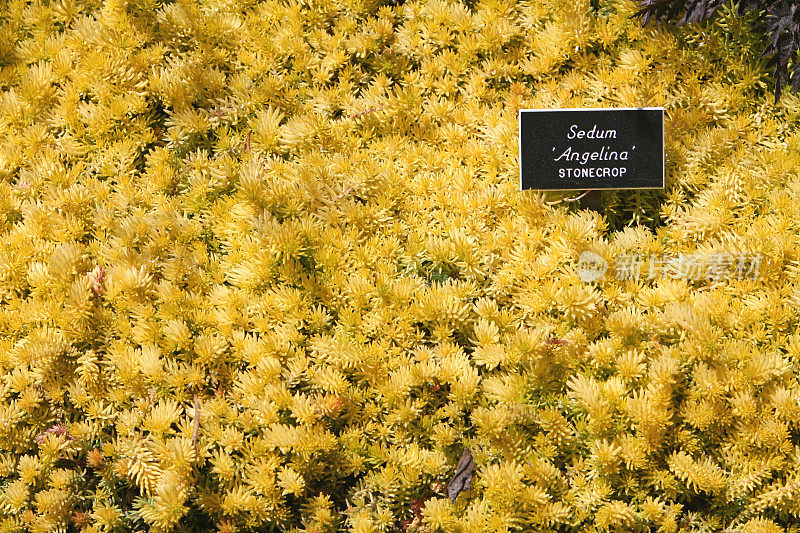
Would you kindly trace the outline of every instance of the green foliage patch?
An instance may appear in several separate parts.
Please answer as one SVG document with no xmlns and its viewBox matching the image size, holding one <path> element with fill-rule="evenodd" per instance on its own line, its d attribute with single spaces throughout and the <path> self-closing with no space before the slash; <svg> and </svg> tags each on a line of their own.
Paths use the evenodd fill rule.
<svg viewBox="0 0 800 533">
<path fill-rule="evenodd" d="M 739 15 L 756 14 L 751 19 L 761 33 L 768 37 L 768 42 L 761 56 L 769 56 L 769 66 L 774 67 L 774 88 L 776 103 L 779 99 L 783 89 L 789 82 L 796 95 L 800 84 L 800 63 L 797 58 L 800 47 L 800 4 L 795 0 L 735 0 L 735 6 Z M 680 24 L 704 22 L 713 17 L 725 2 L 721 0 L 637 0 L 641 9 L 636 13 L 646 25 L 649 21 L 661 21 L 678 19 Z"/>
</svg>

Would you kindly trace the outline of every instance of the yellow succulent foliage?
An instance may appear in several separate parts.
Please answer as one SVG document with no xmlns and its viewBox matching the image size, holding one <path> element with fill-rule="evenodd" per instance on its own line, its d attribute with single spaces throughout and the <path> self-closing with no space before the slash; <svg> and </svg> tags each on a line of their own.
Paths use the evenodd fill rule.
<svg viewBox="0 0 800 533">
<path fill-rule="evenodd" d="M 706 27 L 639 26 L 631 0 L 140 0 L 0 0 L 0 531 L 287 531 L 291 532 L 488 531 L 800 531 L 800 368 L 798 234 L 800 215 L 800 99 L 787 93 L 773 106 L 755 38 L 729 5 Z M 601 212 L 582 210 L 561 192 L 519 191 L 517 118 L 519 109 L 664 106 L 666 113 L 666 188 L 662 191 L 606 191 Z M 612 262 L 624 255 L 762 254 L 758 277 L 689 281 L 643 269 L 641 278 L 581 281 L 576 262 L 585 250 Z M 466 446 L 474 457 L 471 487 L 450 500 L 445 489 Z"/>
</svg>

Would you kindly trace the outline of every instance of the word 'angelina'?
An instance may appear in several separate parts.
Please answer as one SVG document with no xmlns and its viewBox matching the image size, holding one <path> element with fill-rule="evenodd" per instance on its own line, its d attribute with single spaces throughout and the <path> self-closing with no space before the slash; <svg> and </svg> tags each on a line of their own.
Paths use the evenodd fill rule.
<svg viewBox="0 0 800 533">
<path fill-rule="evenodd" d="M 609 146 L 603 146 L 600 151 L 588 152 L 581 153 L 573 150 L 570 146 L 560 155 L 553 161 L 559 161 L 563 159 L 565 161 L 576 161 L 582 164 L 586 164 L 589 160 L 594 161 L 628 160 L 628 151 L 623 151 L 619 152 L 611 150 Z"/>
</svg>

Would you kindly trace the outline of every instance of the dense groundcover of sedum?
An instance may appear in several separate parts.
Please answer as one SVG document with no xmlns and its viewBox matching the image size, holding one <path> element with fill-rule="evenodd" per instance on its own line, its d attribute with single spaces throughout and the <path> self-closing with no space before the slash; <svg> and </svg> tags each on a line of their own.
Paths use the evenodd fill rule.
<svg viewBox="0 0 800 533">
<path fill-rule="evenodd" d="M 758 55 L 764 44 L 728 6 L 715 21 L 703 27 L 639 27 L 629 0 L 406 1 L 402 6 L 368 0 L 0 1 L 0 532 L 98 531 L 383 531 L 796 531 L 800 507 L 800 283 L 796 249 L 800 230 L 800 99 L 787 94 L 774 106 Z M 579 209 L 560 194 L 518 190 L 517 113 L 519 108 L 661 106 L 666 108 L 667 188 L 663 191 L 606 193 L 604 214 Z M 667 276 L 580 281 L 577 257 L 588 249 L 614 264 L 624 254 L 760 253 L 764 257 L 756 279 L 689 280 Z M 451 502 L 444 490 L 466 445 L 477 464 L 471 488 Z"/>
</svg>

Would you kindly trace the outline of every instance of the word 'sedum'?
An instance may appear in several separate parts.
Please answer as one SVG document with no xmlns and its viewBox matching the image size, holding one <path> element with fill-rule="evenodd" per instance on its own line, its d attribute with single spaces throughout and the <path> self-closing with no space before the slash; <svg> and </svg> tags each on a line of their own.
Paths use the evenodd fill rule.
<svg viewBox="0 0 800 533">
<path fill-rule="evenodd" d="M 643 277 L 643 267 L 648 280 L 661 276 L 692 281 L 700 281 L 704 280 L 715 281 L 734 278 L 739 279 L 757 279 L 761 261 L 761 254 L 744 254 L 714 253 L 712 254 L 681 254 L 674 256 L 667 254 L 659 255 L 629 254 L 619 256 L 614 266 L 615 278 L 619 280 L 637 280 Z M 608 269 L 608 264 L 606 260 L 594 252 L 585 251 L 580 254 L 578 266 L 579 277 L 586 282 L 595 281 L 603 277 Z"/>
</svg>

